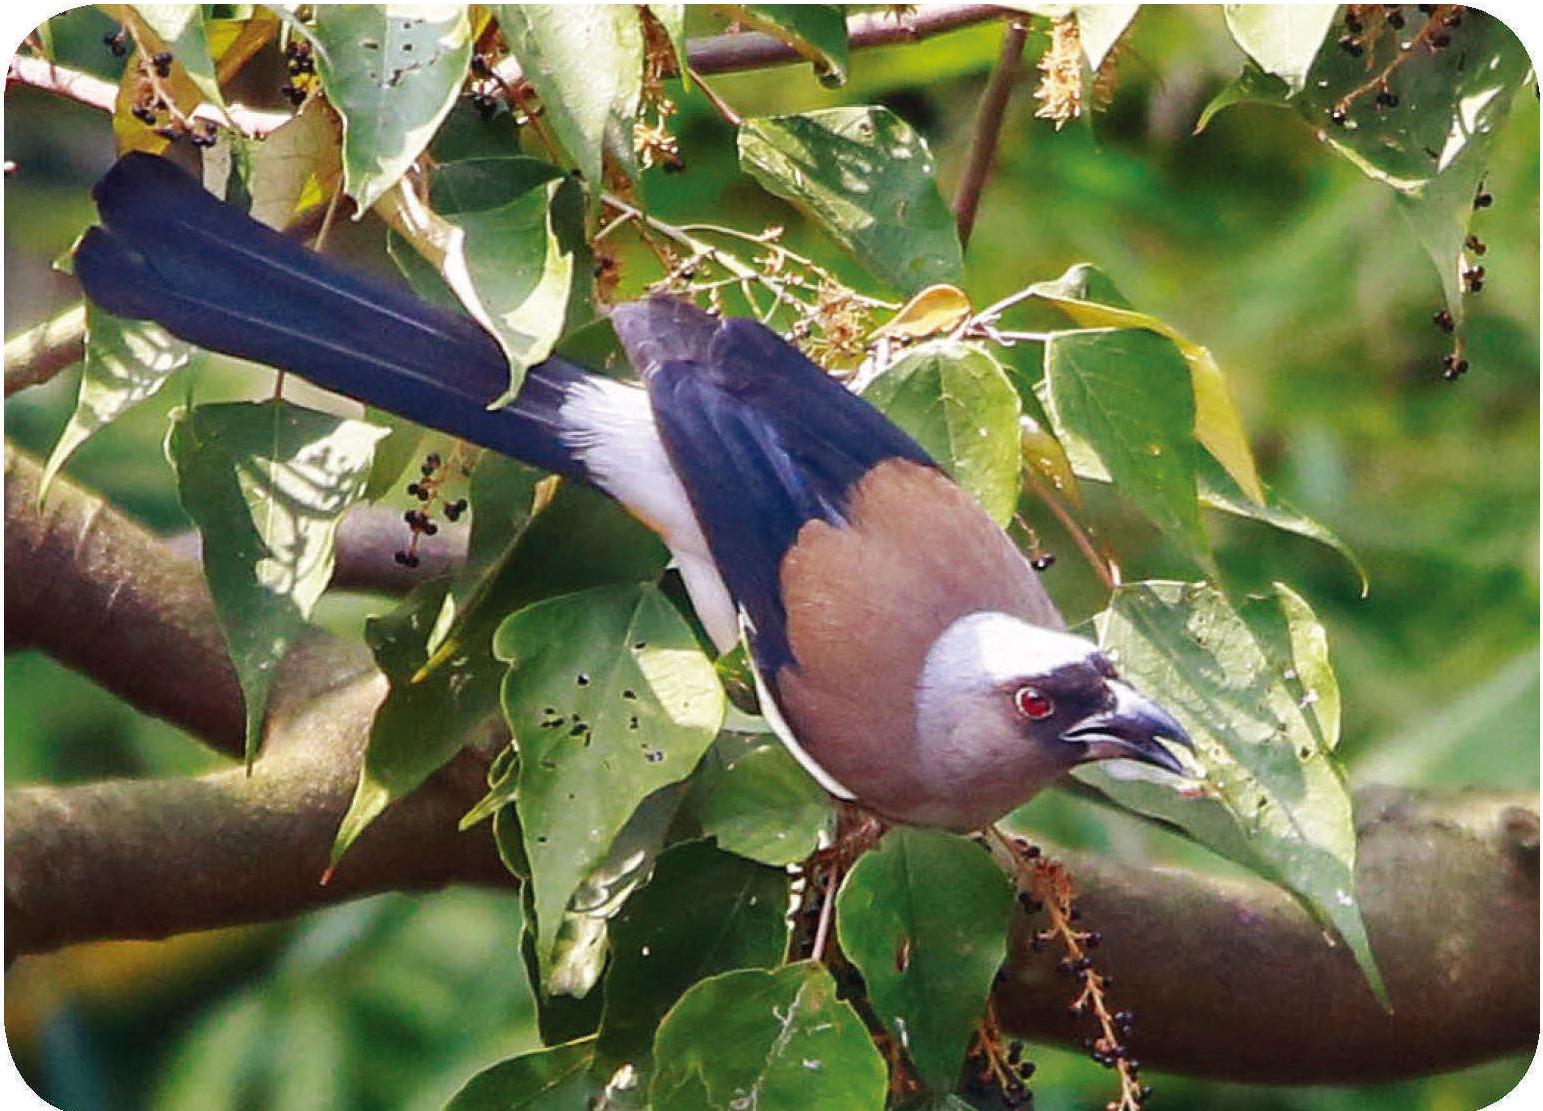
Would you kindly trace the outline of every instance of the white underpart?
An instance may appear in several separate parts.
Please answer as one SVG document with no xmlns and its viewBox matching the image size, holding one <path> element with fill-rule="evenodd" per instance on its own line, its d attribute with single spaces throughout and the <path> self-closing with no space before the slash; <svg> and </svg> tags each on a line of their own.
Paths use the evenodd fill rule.
<svg viewBox="0 0 1543 1111">
<path fill-rule="evenodd" d="M 1082 661 L 1099 651 L 1094 642 L 1065 632 L 1042 627 L 1001 612 L 976 612 L 957 619 L 937 638 L 927 655 L 917 686 L 917 727 L 920 738 L 942 738 L 954 729 L 968 700 L 1012 682 L 1048 674 L 1065 665 Z"/>
<path fill-rule="evenodd" d="M 682 483 L 671 464 L 659 436 L 647 394 L 642 388 L 594 375 L 569 387 L 559 413 L 564 426 L 561 438 L 583 464 L 595 483 L 661 536 L 674 557 L 699 619 L 719 651 L 732 650 L 739 637 L 736 609 L 713 560 Z"/>
<path fill-rule="evenodd" d="M 846 800 L 855 800 L 856 796 L 820 765 L 802 746 L 781 714 L 780 709 L 754 661 L 753 653 L 747 653 L 762 715 L 774 733 L 805 770 L 829 793 Z M 740 626 L 747 639 L 754 630 L 747 614 L 739 610 Z"/>
</svg>

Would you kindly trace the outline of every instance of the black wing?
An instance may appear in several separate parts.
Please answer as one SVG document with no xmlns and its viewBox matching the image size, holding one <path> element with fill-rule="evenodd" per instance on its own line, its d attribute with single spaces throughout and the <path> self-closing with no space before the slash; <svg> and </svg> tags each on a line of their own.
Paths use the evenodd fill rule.
<svg viewBox="0 0 1543 1111">
<path fill-rule="evenodd" d="M 852 486 L 876 464 L 895 457 L 931 466 L 934 462 L 909 436 L 767 328 L 743 318 L 719 321 L 678 301 L 657 298 L 616 310 L 615 326 L 646 379 L 661 440 L 681 478 L 726 586 L 754 628 L 753 646 L 761 673 L 772 676 L 792 661 L 779 582 L 779 566 L 802 526 L 812 518 L 841 523 Z"/>
</svg>

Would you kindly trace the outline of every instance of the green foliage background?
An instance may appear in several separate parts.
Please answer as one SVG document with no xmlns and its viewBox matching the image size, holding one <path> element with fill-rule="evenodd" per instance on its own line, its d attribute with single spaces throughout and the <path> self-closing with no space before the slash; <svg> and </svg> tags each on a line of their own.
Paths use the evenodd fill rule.
<svg viewBox="0 0 1543 1111">
<path fill-rule="evenodd" d="M 1538 787 L 1538 104 L 1527 92 L 1498 139 L 1488 185 L 1497 203 L 1477 217 L 1490 281 L 1471 307 L 1470 374 L 1453 386 L 1439 380 L 1438 281 L 1390 193 L 1326 151 L 1291 114 L 1246 104 L 1221 113 L 1199 137 L 1190 132 L 1205 103 L 1237 74 L 1242 58 L 1214 8 L 1144 8 L 1135 26 L 1114 102 L 1092 127 L 1053 131 L 1019 90 L 967 258 L 967 286 L 977 305 L 1090 259 L 1132 300 L 1211 349 L 1225 368 L 1268 482 L 1345 539 L 1368 567 L 1370 597 L 1332 551 L 1263 527 L 1211 517 L 1223 571 L 1245 584 L 1288 576 L 1326 625 L 1345 703 L 1343 754 L 1353 782 Z M 452 891 L 413 899 L 391 896 L 314 915 L 295 925 L 238 930 L 155 945 L 107 945 L 19 961 L 7 977 L 6 1032 L 14 1055 L 39 1092 L 72 1111 L 133 1107 L 235 1108 L 256 1091 L 264 1107 L 355 1106 L 437 1107 L 478 1067 L 538 1043 L 519 953 L 516 899 Z M 87 189 L 113 157 L 107 122 L 91 110 L 11 89 L 5 154 L 25 169 L 6 191 L 7 334 L 48 316 L 74 295 L 48 265 L 92 218 Z M 8 785 L 194 771 L 219 759 L 170 728 L 144 719 L 44 658 L 19 652 L 6 656 L 5 776 Z M 745 114 L 768 115 L 871 101 L 888 105 L 930 141 L 946 196 L 961 168 L 976 100 L 1001 34 L 992 24 L 913 46 L 853 52 L 848 86 L 827 90 L 805 67 L 718 78 L 714 85 Z M 677 127 L 688 171 L 646 183 L 652 210 L 671 221 L 732 212 L 737 227 L 788 224 L 790 245 L 848 276 L 856 271 L 828 240 L 738 170 L 732 133 L 698 96 L 681 94 Z M 97 434 L 66 468 L 161 531 L 188 528 L 159 448 L 176 387 Z M 1509 1088 L 1525 1064 L 1514 1060 L 1443 1078 L 1364 1091 L 1269 1091 L 1157 1078 L 1160 1106 L 1449 1108 L 1481 1106 Z M 1117 848 L 1125 857 L 1224 866 L 1133 820 L 1055 794 L 1032 805 L 1029 823 L 1071 843 Z M 1091 513 L 1124 558 L 1127 579 L 1189 576 L 1176 553 L 1106 491 L 1087 485 Z M 74 405 L 74 372 L 7 404 L 6 434 L 45 455 Z M 1035 1089 L 1041 1109 L 1102 1104 L 1109 1074 L 1074 1055 L 1041 1050 Z M 1047 583 L 1073 623 L 1102 607 L 1101 588 L 1050 521 L 1035 521 L 1060 558 Z M 100 37 L 112 24 L 85 8 L 54 21 L 56 49 L 67 63 L 116 77 Z M 392 275 L 376 223 L 337 227 L 335 251 Z M 381 599 L 324 595 L 318 619 L 352 636 Z M 251 396 L 249 380 L 201 354 L 200 401 Z M 254 65 L 246 101 L 272 100 L 281 75 Z"/>
</svg>

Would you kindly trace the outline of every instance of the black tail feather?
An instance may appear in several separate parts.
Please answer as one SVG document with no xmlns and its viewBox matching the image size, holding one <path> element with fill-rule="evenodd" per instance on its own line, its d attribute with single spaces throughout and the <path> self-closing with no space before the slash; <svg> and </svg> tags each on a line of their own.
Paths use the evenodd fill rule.
<svg viewBox="0 0 1543 1111">
<path fill-rule="evenodd" d="M 143 154 L 128 154 L 113 167 L 93 191 L 104 225 L 88 232 L 75 252 L 75 272 L 88 297 L 114 315 L 155 321 L 174 334 L 198 346 L 290 371 L 320 386 L 558 473 L 583 479 L 585 470 L 562 443 L 559 411 L 565 390 L 587 372 L 557 358 L 532 367 L 515 402 L 492 412 L 485 406 L 504 393 L 508 380 L 508 363 L 495 340 L 468 318 L 436 308 L 404 292 L 353 274 L 218 200 L 167 160 Z"/>
</svg>

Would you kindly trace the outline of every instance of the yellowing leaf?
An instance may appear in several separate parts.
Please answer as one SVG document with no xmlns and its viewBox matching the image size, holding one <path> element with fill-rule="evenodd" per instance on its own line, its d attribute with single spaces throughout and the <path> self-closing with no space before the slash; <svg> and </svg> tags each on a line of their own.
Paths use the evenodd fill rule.
<svg viewBox="0 0 1543 1111">
<path fill-rule="evenodd" d="M 1107 286 L 1107 281 L 1093 268 L 1084 264 L 1071 268 L 1061 278 L 1031 287 L 1033 296 L 1053 304 L 1082 327 L 1140 328 L 1160 334 L 1174 343 L 1188 364 L 1194 393 L 1196 438 L 1223 466 L 1249 498 L 1258 504 L 1264 504 L 1265 496 L 1239 414 L 1231 401 L 1222 371 L 1209 350 L 1192 341 L 1158 318 L 1129 307 L 1090 298 L 1090 286 L 1098 282 Z"/>
<path fill-rule="evenodd" d="M 967 295 L 956 286 L 941 283 L 929 286 L 916 294 L 887 322 L 873 332 L 871 338 L 895 337 L 907 339 L 921 339 L 952 330 L 970 315 L 972 308 Z"/>
</svg>

